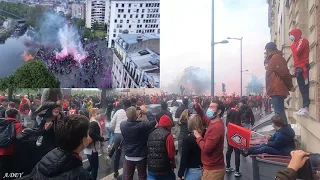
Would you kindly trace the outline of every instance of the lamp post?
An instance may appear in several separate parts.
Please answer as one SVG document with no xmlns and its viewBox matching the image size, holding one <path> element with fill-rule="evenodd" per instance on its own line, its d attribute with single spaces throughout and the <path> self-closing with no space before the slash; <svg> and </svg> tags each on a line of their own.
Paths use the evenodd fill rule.
<svg viewBox="0 0 320 180">
<path fill-rule="evenodd" d="M 242 90 L 243 92 L 242 87 L 242 72 L 243 74 L 242 65 L 242 43 L 243 37 L 237 38 L 233 38 L 229 37 L 226 39 L 239 40 L 240 42 L 240 73 L 241 71 L 240 80 L 240 89 L 241 87 L 240 92 L 240 96 L 242 96 Z"/>
<path fill-rule="evenodd" d="M 213 41 L 212 49 L 211 53 L 212 51 L 211 60 L 211 86 L 212 84 L 211 89 L 211 96 L 214 97 L 214 83 L 215 85 L 214 78 L 214 45 L 221 44 L 226 44 L 230 42 L 227 40 L 223 40 L 219 42 L 215 42 Z"/>
</svg>

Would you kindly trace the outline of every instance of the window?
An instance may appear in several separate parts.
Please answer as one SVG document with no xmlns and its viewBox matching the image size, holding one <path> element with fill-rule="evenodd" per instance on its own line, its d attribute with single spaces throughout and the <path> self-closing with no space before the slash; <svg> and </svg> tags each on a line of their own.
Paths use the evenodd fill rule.
<svg viewBox="0 0 320 180">
<path fill-rule="evenodd" d="M 130 13 L 130 9 L 128 9 L 128 13 Z"/>
<path fill-rule="evenodd" d="M 140 19 L 139 18 L 138 23 L 140 23 Z"/>
<path fill-rule="evenodd" d="M 137 28 L 139 28 L 139 25 L 137 25 Z"/>
<path fill-rule="evenodd" d="M 129 7 L 131 7 L 131 4 L 129 4 Z"/>
<path fill-rule="evenodd" d="M 122 33 L 122 29 L 119 29 L 119 33 Z"/>
<path fill-rule="evenodd" d="M 120 28 L 122 28 L 122 25 L 120 23 Z"/>
<path fill-rule="evenodd" d="M 116 34 L 113 34 L 113 37 L 116 37 Z"/>
<path fill-rule="evenodd" d="M 139 13 L 139 9 L 137 9 L 136 12 Z"/>
<path fill-rule="evenodd" d="M 124 4 L 122 4 L 122 7 L 124 7 Z"/>
<path fill-rule="evenodd" d="M 146 24 L 145 27 L 146 28 L 149 26 Z"/>
<path fill-rule="evenodd" d="M 126 14 L 124 14 L 123 18 L 126 18 Z"/>
<path fill-rule="evenodd" d="M 142 13 L 146 12 L 145 11 L 145 9 L 142 9 Z"/>
<path fill-rule="evenodd" d="M 116 33 L 116 29 L 115 28 L 113 32 Z"/>
<path fill-rule="evenodd" d="M 131 28 L 131 25 L 129 25 L 129 28 Z"/>
<path fill-rule="evenodd" d="M 114 23 L 117 23 L 117 19 L 116 20 L 115 18 Z"/>
<path fill-rule="evenodd" d="M 144 18 L 144 15 L 142 13 L 141 18 Z"/>
<path fill-rule="evenodd" d="M 121 18 L 120 23 L 123 23 L 123 20 Z"/>
<path fill-rule="evenodd" d="M 116 7 L 118 7 L 118 4 L 116 4 Z"/>
<path fill-rule="evenodd" d="M 129 23 L 129 20 L 127 20 L 127 23 Z"/>
<path fill-rule="evenodd" d="M 143 7 L 143 4 L 141 2 L 140 7 Z"/>
<path fill-rule="evenodd" d="M 137 13 L 136 18 L 138 18 L 138 14 Z"/>
<path fill-rule="evenodd" d="M 138 33 L 138 30 L 136 30 L 136 33 Z"/>
<path fill-rule="evenodd" d="M 131 14 L 130 17 L 131 18 L 134 16 Z"/>
<path fill-rule="evenodd" d="M 118 14 L 118 18 L 120 18 L 120 14 Z"/>
</svg>

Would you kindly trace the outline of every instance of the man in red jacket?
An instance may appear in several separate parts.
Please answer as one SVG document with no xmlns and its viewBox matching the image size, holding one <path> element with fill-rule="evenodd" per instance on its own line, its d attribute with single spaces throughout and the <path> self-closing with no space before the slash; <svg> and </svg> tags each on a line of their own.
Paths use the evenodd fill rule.
<svg viewBox="0 0 320 180">
<path fill-rule="evenodd" d="M 0 179 L 2 179 L 4 177 L 5 173 L 11 173 L 9 172 L 10 170 L 12 161 L 11 159 L 14 152 L 14 143 L 12 143 L 5 147 L 0 147 Z M 17 137 L 21 136 L 22 130 L 22 126 L 21 124 L 17 119 L 19 113 L 18 110 L 14 109 L 8 109 L 6 112 L 7 120 L 10 121 L 17 121 L 14 123 L 14 127 L 16 136 Z"/>
<path fill-rule="evenodd" d="M 303 102 L 303 108 L 302 108 L 295 114 L 303 116 L 308 116 L 309 112 L 310 99 L 309 98 L 309 69 L 310 71 L 309 56 L 310 51 L 309 46 L 309 42 L 306 38 L 302 38 L 302 31 L 299 29 L 294 29 L 289 32 L 289 37 L 292 42 L 291 46 L 290 46 L 294 63 L 295 72 L 295 76 L 297 79 L 297 83 L 299 87 L 302 96 Z"/>
<path fill-rule="evenodd" d="M 206 114 L 204 113 L 199 104 L 194 104 L 194 108 L 199 116 L 201 117 L 203 122 L 207 127 L 206 133 L 203 138 L 198 131 L 194 130 L 194 134 L 197 142 L 201 150 L 201 159 L 203 166 L 203 171 L 202 180 L 224 180 L 225 172 L 225 168 L 224 157 L 223 153 L 224 145 L 225 129 L 223 121 L 221 118 L 224 114 L 225 108 L 222 102 L 218 100 L 213 100 L 210 104 Z"/>
</svg>

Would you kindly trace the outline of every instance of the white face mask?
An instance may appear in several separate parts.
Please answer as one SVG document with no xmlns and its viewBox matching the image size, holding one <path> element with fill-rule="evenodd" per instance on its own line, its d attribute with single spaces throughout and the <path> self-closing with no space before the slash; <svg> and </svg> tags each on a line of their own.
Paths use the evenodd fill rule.
<svg viewBox="0 0 320 180">
<path fill-rule="evenodd" d="M 290 35 L 289 38 L 291 41 L 295 41 L 295 37 L 292 35 Z"/>
</svg>

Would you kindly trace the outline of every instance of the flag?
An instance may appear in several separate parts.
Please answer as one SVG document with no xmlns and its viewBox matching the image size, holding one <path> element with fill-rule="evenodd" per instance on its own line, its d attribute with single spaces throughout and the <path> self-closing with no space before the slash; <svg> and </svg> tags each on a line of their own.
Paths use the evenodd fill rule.
<svg viewBox="0 0 320 180">
<path fill-rule="evenodd" d="M 229 145 L 230 145 L 236 148 L 249 148 L 250 146 L 251 130 L 244 128 L 240 126 L 236 125 L 232 123 L 228 123 L 228 128 L 227 137 Z"/>
</svg>

